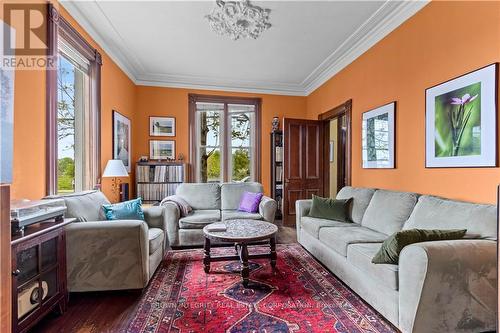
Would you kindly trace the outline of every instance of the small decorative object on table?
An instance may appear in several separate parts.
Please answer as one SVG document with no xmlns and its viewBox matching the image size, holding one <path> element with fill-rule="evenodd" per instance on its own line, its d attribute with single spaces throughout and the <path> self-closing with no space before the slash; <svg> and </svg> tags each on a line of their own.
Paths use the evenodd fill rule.
<svg viewBox="0 0 500 333">
<path fill-rule="evenodd" d="M 271 267 L 275 267 L 277 258 L 276 247 L 276 234 L 278 230 L 277 226 L 271 223 L 257 220 L 239 219 L 234 220 L 225 221 L 226 231 L 213 231 L 210 229 L 211 225 L 205 226 L 203 230 L 205 239 L 204 250 L 205 255 L 203 260 L 205 273 L 210 273 L 210 262 L 239 260 L 242 264 L 242 268 L 241 272 L 243 285 L 248 288 L 249 280 L 249 259 L 256 259 L 269 258 L 271 261 Z M 211 249 L 211 240 L 217 241 L 234 243 L 238 255 L 231 256 L 211 257 L 210 253 Z M 263 254 L 249 254 L 248 249 L 248 245 L 263 240 L 269 240 L 270 252 Z"/>
<path fill-rule="evenodd" d="M 182 162 L 183 161 L 185 157 L 184 158 L 184 154 L 180 153 L 178 155 L 178 161 Z"/>
<path fill-rule="evenodd" d="M 272 131 L 274 132 L 279 130 L 279 118 L 277 117 L 273 117 L 272 124 Z"/>
</svg>

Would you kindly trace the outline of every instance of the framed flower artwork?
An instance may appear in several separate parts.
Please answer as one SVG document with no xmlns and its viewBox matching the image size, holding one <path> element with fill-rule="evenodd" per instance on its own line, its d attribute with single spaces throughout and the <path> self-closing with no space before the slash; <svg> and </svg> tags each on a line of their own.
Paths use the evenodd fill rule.
<svg viewBox="0 0 500 333">
<path fill-rule="evenodd" d="M 452 167 L 497 167 L 497 87 L 496 80 L 498 68 L 498 64 L 493 64 L 437 85 L 426 90 L 426 168 Z"/>
</svg>

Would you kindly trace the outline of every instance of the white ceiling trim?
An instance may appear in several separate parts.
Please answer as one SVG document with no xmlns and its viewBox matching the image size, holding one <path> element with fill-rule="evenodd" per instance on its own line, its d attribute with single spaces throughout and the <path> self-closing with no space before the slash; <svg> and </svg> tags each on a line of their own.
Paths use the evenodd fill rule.
<svg viewBox="0 0 500 333">
<path fill-rule="evenodd" d="M 73 17 L 102 48 L 107 54 L 126 74 L 136 85 L 226 91 L 301 96 L 307 96 L 369 49 L 379 41 L 429 3 L 429 0 L 409 1 L 388 1 L 351 35 L 340 47 L 335 50 L 309 75 L 301 83 L 293 84 L 274 82 L 260 82 L 240 80 L 229 80 L 221 78 L 148 73 L 144 73 L 143 67 L 137 57 L 127 50 L 126 42 L 113 26 L 101 9 L 97 2 L 92 2 L 96 8 L 92 13 L 99 25 L 99 30 L 87 20 L 86 16 L 78 7 L 77 3 L 69 0 L 62 0 L 61 3 L 64 7 Z M 105 35 L 97 31 L 105 31 Z"/>
</svg>

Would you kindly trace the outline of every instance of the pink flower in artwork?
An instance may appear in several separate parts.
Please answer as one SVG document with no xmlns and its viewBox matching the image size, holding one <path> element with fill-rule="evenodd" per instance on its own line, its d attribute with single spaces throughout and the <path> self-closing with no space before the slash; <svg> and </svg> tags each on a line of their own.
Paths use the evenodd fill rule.
<svg viewBox="0 0 500 333">
<path fill-rule="evenodd" d="M 478 96 L 478 94 L 471 96 L 471 95 L 467 93 L 468 94 L 463 95 L 462 98 L 453 97 L 451 100 L 450 104 L 455 105 L 464 105 L 471 102 L 477 98 Z"/>
</svg>

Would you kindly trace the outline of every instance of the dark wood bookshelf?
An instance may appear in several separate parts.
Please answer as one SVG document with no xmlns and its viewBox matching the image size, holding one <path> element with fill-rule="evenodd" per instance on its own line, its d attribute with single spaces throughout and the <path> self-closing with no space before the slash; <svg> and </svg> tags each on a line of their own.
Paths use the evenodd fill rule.
<svg viewBox="0 0 500 333">
<path fill-rule="evenodd" d="M 271 197 L 276 200 L 278 204 L 278 208 L 276 212 L 276 219 L 282 219 L 283 195 L 283 132 L 279 130 L 280 131 L 274 131 L 270 133 L 271 138 L 270 142 L 271 142 Z"/>
</svg>

